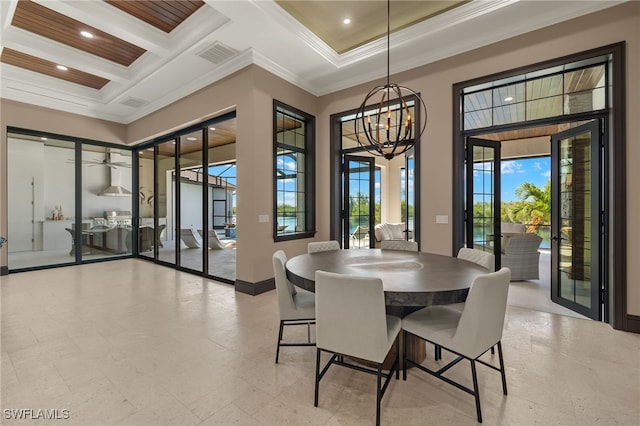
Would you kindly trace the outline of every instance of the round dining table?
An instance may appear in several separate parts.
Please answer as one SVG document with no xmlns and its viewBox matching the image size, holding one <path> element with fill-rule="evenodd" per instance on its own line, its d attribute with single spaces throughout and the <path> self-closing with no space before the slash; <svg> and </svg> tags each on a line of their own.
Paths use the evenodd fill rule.
<svg viewBox="0 0 640 426">
<path fill-rule="evenodd" d="M 337 250 L 299 255 L 288 260 L 285 265 L 287 277 L 294 284 L 302 288 L 313 292 L 315 288 L 315 272 L 319 270 L 337 273 L 382 278 L 386 304 L 386 306 L 424 306 L 459 303 L 465 300 L 470 286 L 475 277 L 489 271 L 475 263 L 453 257 L 430 253 L 374 249 L 354 250 Z"/>
<path fill-rule="evenodd" d="M 422 307 L 433 305 L 465 302 L 470 286 L 476 276 L 488 273 L 487 269 L 472 262 L 453 257 L 429 253 L 392 250 L 370 249 L 346 249 L 298 255 L 288 260 L 285 265 L 287 277 L 293 284 L 309 291 L 315 291 L 315 272 L 319 270 L 337 273 L 382 278 L 387 313 L 402 317 Z M 419 363 L 425 359 L 426 351 L 424 342 L 417 338 L 407 339 L 407 352 L 409 357 Z M 384 363 L 386 368 L 391 364 L 394 356 L 392 352 Z"/>
</svg>

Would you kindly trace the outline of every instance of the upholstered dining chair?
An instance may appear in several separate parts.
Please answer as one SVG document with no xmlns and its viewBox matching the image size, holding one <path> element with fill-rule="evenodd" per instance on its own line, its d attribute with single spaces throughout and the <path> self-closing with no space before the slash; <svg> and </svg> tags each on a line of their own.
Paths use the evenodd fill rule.
<svg viewBox="0 0 640 426">
<path fill-rule="evenodd" d="M 467 248 L 463 247 L 458 252 L 457 258 L 469 261 L 477 264 L 485 268 L 490 272 L 495 272 L 495 257 L 493 253 L 480 250 L 476 249 Z"/>
<path fill-rule="evenodd" d="M 476 277 L 471 287 L 462 312 L 443 305 L 436 305 L 421 309 L 404 317 L 402 321 L 405 342 L 408 333 L 458 355 L 454 360 L 437 370 L 432 370 L 403 356 L 403 380 L 406 380 L 407 365 L 413 366 L 442 380 L 474 396 L 478 422 L 482 422 L 481 408 L 476 368 L 476 362 L 485 365 L 501 373 L 503 393 L 507 396 L 507 386 L 501 342 L 510 277 L 510 269 L 502 268 L 498 271 Z M 473 390 L 443 375 L 452 367 L 464 359 L 470 360 L 473 385 Z M 479 358 L 495 345 L 498 347 L 499 368 Z"/>
<path fill-rule="evenodd" d="M 285 264 L 287 260 L 286 254 L 281 250 L 277 250 L 272 257 L 280 320 L 276 356 L 275 362 L 278 363 L 279 359 L 280 346 L 315 346 L 315 343 L 311 341 L 310 325 L 315 324 L 315 297 L 313 293 L 303 290 L 299 290 L 287 279 L 285 269 Z M 284 326 L 307 325 L 307 342 L 282 342 Z"/>
<path fill-rule="evenodd" d="M 339 242 L 334 240 L 326 241 L 312 242 L 308 243 L 308 254 L 321 252 L 330 251 L 340 250 Z"/>
<path fill-rule="evenodd" d="M 394 250 L 405 251 L 418 252 L 418 243 L 414 241 L 398 240 L 382 240 L 380 243 L 380 248 L 383 250 Z"/>
<path fill-rule="evenodd" d="M 384 293 L 381 279 L 317 271 L 315 277 L 316 313 L 316 365 L 314 406 L 318 407 L 319 391 L 319 383 L 331 365 L 335 364 L 371 374 L 377 375 L 376 400 L 376 425 L 380 425 L 380 412 L 381 400 L 395 371 L 397 380 L 399 372 L 399 341 L 398 337 L 401 327 L 400 318 L 386 314 Z M 382 368 L 385 359 L 395 341 L 396 348 L 395 359 L 388 373 L 383 373 Z M 376 368 L 353 363 L 347 360 L 344 356 L 357 358 L 375 364 Z M 320 369 L 322 351 L 332 354 L 329 361 Z M 382 385 L 382 377 L 386 379 Z"/>
<path fill-rule="evenodd" d="M 495 257 L 493 253 L 480 250 L 462 247 L 458 253 L 457 258 L 469 261 L 485 268 L 489 272 L 495 272 Z M 464 307 L 464 302 L 461 303 L 451 304 L 447 306 L 461 312 Z M 435 348 L 435 360 L 441 359 L 441 350 L 437 345 Z M 494 354 L 495 350 L 493 346 L 491 348 L 491 353 Z"/>
</svg>

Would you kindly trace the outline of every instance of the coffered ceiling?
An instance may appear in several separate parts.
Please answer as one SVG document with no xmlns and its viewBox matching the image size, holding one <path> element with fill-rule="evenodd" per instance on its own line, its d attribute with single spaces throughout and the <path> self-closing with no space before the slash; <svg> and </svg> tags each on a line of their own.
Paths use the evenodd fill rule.
<svg viewBox="0 0 640 426">
<path fill-rule="evenodd" d="M 251 64 L 255 64 L 316 95 L 323 95 L 384 76 L 386 72 L 387 26 L 387 2 L 374 0 L 337 1 L 297 0 L 154 0 L 150 1 L 90 0 L 81 1 L 1 0 L 0 65 L 0 97 L 122 123 L 134 121 Z M 622 3 L 616 0 L 572 1 L 493 0 L 457 1 L 411 1 L 391 0 L 391 73 L 403 71 L 530 31 Z M 84 30 L 92 37 L 80 35 Z"/>
</svg>

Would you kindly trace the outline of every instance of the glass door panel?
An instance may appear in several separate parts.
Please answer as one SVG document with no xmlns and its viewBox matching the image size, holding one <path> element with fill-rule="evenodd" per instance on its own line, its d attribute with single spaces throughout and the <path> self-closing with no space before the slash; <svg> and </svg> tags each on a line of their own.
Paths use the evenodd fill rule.
<svg viewBox="0 0 640 426">
<path fill-rule="evenodd" d="M 155 194 L 156 190 L 155 185 L 154 160 L 154 148 L 148 148 L 138 152 L 139 172 L 139 192 L 138 196 L 139 210 L 138 237 L 138 251 L 140 255 L 144 257 L 155 258 L 155 246 L 162 247 L 162 238 L 156 239 L 155 206 L 156 199 Z M 163 228 L 159 234 L 166 234 Z"/>
<path fill-rule="evenodd" d="M 172 139 L 157 145 L 156 149 L 155 170 L 155 188 L 154 201 L 158 219 L 158 225 L 166 224 L 164 231 L 159 233 L 158 252 L 157 259 L 165 263 L 176 264 L 176 253 L 180 243 L 180 239 L 177 230 L 176 211 L 175 207 L 176 193 L 176 141 Z M 139 250 L 141 254 L 146 253 L 150 256 L 148 244 L 139 242 Z M 142 234 L 138 237 L 142 239 Z M 146 240 L 150 238 L 148 234 Z"/>
<path fill-rule="evenodd" d="M 551 298 L 555 302 L 593 319 L 601 319 L 600 299 L 601 283 L 599 267 L 600 251 L 601 226 L 600 219 L 600 195 L 599 184 L 600 156 L 599 120 L 552 136 L 553 161 L 552 170 L 553 195 L 552 210 L 552 261 Z"/>
<path fill-rule="evenodd" d="M 76 248 L 82 250 L 82 260 L 93 259 L 132 254 L 132 192 L 132 162 L 131 151 L 99 146 L 83 144 L 82 149 L 82 221 L 74 223 L 74 228 L 79 225 L 81 229 L 76 242 L 80 241 Z"/>
<path fill-rule="evenodd" d="M 374 220 L 374 177 L 375 165 L 374 158 L 345 155 L 344 198 L 343 204 L 345 213 L 344 218 L 344 248 L 374 248 L 375 240 L 373 236 Z"/>
<path fill-rule="evenodd" d="M 7 217 L 8 223 L 6 248 L 8 252 L 8 267 L 10 271 L 41 266 L 75 262 L 74 228 L 76 204 L 75 189 L 76 176 L 75 143 L 67 141 L 14 133 L 7 133 L 7 174 L 8 178 L 7 193 Z"/>
<path fill-rule="evenodd" d="M 204 272 L 203 259 L 204 250 L 208 248 L 205 232 L 207 228 L 203 226 L 204 213 L 203 191 L 204 179 L 209 175 L 203 171 L 202 129 L 179 137 L 180 152 L 179 159 L 179 204 L 180 208 L 179 217 L 180 258 L 179 265 L 184 268 Z"/>
<path fill-rule="evenodd" d="M 405 160 L 405 166 L 403 180 L 403 186 L 404 202 L 402 214 L 402 222 L 406 223 L 405 234 L 406 239 L 410 241 L 417 241 L 416 228 L 415 178 L 416 165 L 415 156 L 415 150 L 411 149 L 407 154 Z"/>
<path fill-rule="evenodd" d="M 500 253 L 500 143 L 495 141 L 483 140 L 470 137 L 467 141 L 467 193 L 466 202 L 467 222 L 466 243 L 467 247 L 495 253 Z M 500 268 L 499 255 L 496 255 L 496 269 Z"/>
</svg>

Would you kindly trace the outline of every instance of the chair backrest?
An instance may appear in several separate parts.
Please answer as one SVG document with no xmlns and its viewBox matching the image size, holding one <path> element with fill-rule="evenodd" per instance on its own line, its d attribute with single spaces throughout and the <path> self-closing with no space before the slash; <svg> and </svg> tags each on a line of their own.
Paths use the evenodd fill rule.
<svg viewBox="0 0 640 426">
<path fill-rule="evenodd" d="M 308 243 L 308 254 L 320 252 L 340 250 L 339 242 L 334 240 L 326 241 L 312 242 Z"/>
<path fill-rule="evenodd" d="M 461 259 L 466 260 L 477 264 L 485 268 L 490 272 L 495 272 L 495 257 L 493 253 L 480 250 L 477 249 L 465 248 L 464 247 L 459 250 L 457 258 Z"/>
<path fill-rule="evenodd" d="M 294 286 L 286 277 L 285 264 L 287 260 L 287 257 L 284 251 L 278 250 L 273 254 L 272 259 L 278 304 L 281 319 L 289 319 L 290 314 L 296 310 L 295 304 L 293 298 L 296 293 L 296 290 Z"/>
<path fill-rule="evenodd" d="M 418 252 L 418 246 L 417 242 L 413 241 L 397 240 L 382 240 L 380 243 L 380 248 L 383 250 L 396 250 L 405 251 Z"/>
<path fill-rule="evenodd" d="M 382 279 L 332 273 L 318 270 L 315 277 L 316 317 L 316 343 L 318 348 L 339 353 L 346 354 L 370 361 L 383 362 L 388 349 L 387 326 L 383 286 Z"/>
<path fill-rule="evenodd" d="M 358 239 L 362 239 L 366 237 L 369 233 L 369 227 L 363 226 L 357 226 L 357 227 L 352 235 L 354 238 Z"/>
<path fill-rule="evenodd" d="M 536 234 L 532 233 L 524 233 L 520 234 L 513 234 L 505 235 L 502 240 L 502 253 L 519 254 L 528 254 L 537 252 L 542 242 L 542 238 Z"/>
<path fill-rule="evenodd" d="M 511 274 L 509 268 L 502 267 L 499 271 L 477 276 L 473 282 L 468 295 L 453 339 L 456 347 L 452 349 L 471 358 L 475 358 L 500 341 L 502 336 L 510 278 Z"/>
</svg>

